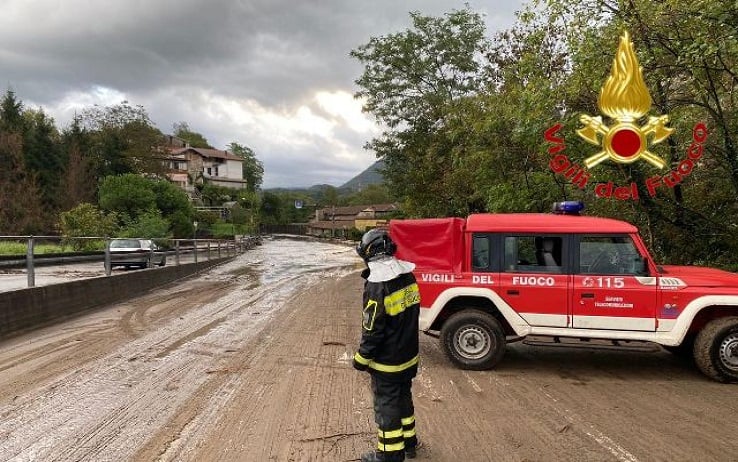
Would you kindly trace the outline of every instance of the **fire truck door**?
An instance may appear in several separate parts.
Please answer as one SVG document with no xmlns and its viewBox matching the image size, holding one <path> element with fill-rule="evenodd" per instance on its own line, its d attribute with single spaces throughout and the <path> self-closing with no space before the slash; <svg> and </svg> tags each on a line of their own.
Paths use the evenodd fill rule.
<svg viewBox="0 0 738 462">
<path fill-rule="evenodd" d="M 573 277 L 571 305 L 573 317 L 573 327 L 580 329 L 601 329 L 647 331 L 656 331 L 656 309 L 657 295 L 656 278 L 644 276 L 644 261 L 629 236 L 580 236 L 577 243 L 578 250 L 575 254 L 577 261 L 574 266 L 578 269 Z"/>
<path fill-rule="evenodd" d="M 566 244 L 562 236 L 505 236 L 503 264 L 499 279 L 500 283 L 499 294 L 507 304 L 532 326 L 559 327 L 568 327 L 569 316 L 568 309 L 568 286 L 570 277 L 562 258 Z"/>
</svg>

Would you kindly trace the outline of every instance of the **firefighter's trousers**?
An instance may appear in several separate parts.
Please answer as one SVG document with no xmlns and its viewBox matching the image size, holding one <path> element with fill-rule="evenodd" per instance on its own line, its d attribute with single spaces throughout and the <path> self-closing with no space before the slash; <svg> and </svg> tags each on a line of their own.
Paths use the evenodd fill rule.
<svg viewBox="0 0 738 462">
<path fill-rule="evenodd" d="M 371 374 L 371 382 L 374 401 L 375 421 L 378 427 L 378 452 L 383 453 L 385 460 L 404 460 L 405 448 L 415 447 L 417 443 L 413 402 L 411 388 L 412 384 L 411 380 L 400 382 L 389 381 L 378 374 Z"/>
</svg>

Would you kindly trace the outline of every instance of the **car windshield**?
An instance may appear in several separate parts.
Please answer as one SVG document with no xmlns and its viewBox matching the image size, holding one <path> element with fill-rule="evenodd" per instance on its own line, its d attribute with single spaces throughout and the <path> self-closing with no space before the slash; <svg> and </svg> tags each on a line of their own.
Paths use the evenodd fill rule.
<svg viewBox="0 0 738 462">
<path fill-rule="evenodd" d="M 111 249 L 116 248 L 140 248 L 141 246 L 140 241 L 135 239 L 120 239 L 111 241 L 110 246 Z"/>
</svg>

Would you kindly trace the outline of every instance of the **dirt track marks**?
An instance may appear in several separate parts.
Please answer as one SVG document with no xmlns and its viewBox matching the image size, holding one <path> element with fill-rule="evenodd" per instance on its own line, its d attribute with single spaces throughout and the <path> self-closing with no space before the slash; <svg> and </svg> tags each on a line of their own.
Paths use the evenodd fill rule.
<svg viewBox="0 0 738 462">
<path fill-rule="evenodd" d="M 220 415 L 200 417 L 200 422 L 180 431 L 180 435 L 157 435 L 156 440 L 176 441 L 158 460 L 222 461 L 277 460 L 311 461 L 341 460 L 342 454 L 359 451 L 363 445 L 356 446 L 355 437 L 365 438 L 367 445 L 374 434 L 367 426 L 366 416 L 357 416 L 354 412 L 358 397 L 362 410 L 369 409 L 371 405 L 362 389 L 358 391 L 359 378 L 348 365 L 348 323 L 354 320 L 349 305 L 355 303 L 355 290 L 347 294 L 339 288 L 344 280 L 325 282 L 329 286 L 311 288 L 288 303 L 293 309 L 284 312 L 251 342 L 220 365 L 227 375 L 235 368 L 240 368 L 229 403 Z M 147 460 L 153 453 L 140 451 L 135 460 Z M 336 304 L 347 308 L 336 314 Z M 197 426 L 203 434 L 191 431 Z"/>
<path fill-rule="evenodd" d="M 315 271 L 312 266 L 274 268 L 257 287 L 247 275 L 264 271 L 268 264 L 249 262 L 250 270 L 229 275 L 210 273 L 197 282 L 191 281 L 0 345 L 0 457 L 16 461 L 55 460 L 106 461 L 313 461 L 326 462 L 355 460 L 376 443 L 368 375 L 354 371 L 348 363 L 359 338 L 361 282 L 356 272 L 345 278 L 346 268 Z M 738 449 L 733 422 L 738 411 L 736 388 L 708 381 L 691 367 L 664 353 L 575 350 L 514 345 L 495 371 L 465 372 L 451 367 L 434 339 L 422 336 L 421 341 L 421 371 L 414 385 L 418 433 L 425 444 L 418 461 L 473 461 L 720 461 L 733 460 Z M 290 258 L 316 247 L 279 243 Z M 308 254 L 309 263 L 321 260 Z"/>
</svg>

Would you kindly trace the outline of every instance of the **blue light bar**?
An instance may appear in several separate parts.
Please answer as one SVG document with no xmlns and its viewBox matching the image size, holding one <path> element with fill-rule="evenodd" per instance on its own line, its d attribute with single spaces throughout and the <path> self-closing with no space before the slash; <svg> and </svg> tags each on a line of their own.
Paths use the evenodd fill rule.
<svg viewBox="0 0 738 462">
<path fill-rule="evenodd" d="M 584 203 L 580 201 L 563 201 L 554 203 L 552 210 L 554 214 L 579 215 L 582 210 L 584 210 Z"/>
</svg>

